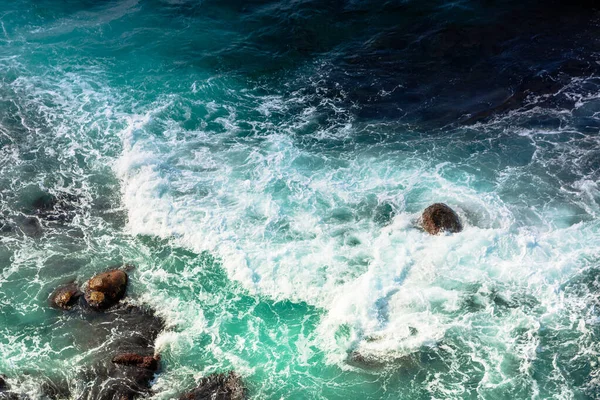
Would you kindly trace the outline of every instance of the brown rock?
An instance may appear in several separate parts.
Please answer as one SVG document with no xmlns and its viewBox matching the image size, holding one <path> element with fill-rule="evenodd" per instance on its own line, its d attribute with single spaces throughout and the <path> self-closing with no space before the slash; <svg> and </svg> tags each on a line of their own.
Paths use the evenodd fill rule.
<svg viewBox="0 0 600 400">
<path fill-rule="evenodd" d="M 115 269 L 95 276 L 89 280 L 85 293 L 85 298 L 90 307 L 98 309 L 106 309 L 116 304 L 124 297 L 128 279 L 127 274 L 121 270 Z"/>
<path fill-rule="evenodd" d="M 458 216 L 450 207 L 442 203 L 435 203 L 425 209 L 422 215 L 421 222 L 424 230 L 433 235 L 437 235 L 438 233 L 446 231 L 454 233 L 462 231 L 462 225 Z"/>
<path fill-rule="evenodd" d="M 59 308 L 64 310 L 68 310 L 72 308 L 77 302 L 77 300 L 81 297 L 82 293 L 79 289 L 76 284 L 72 282 L 62 286 L 58 287 L 51 295 L 49 299 L 50 305 L 55 308 Z"/>
<path fill-rule="evenodd" d="M 138 354 L 134 353 L 125 353 L 115 356 L 112 361 L 112 362 L 116 364 L 135 366 L 141 368 L 149 369 L 154 371 L 158 369 L 158 364 L 160 360 L 160 356 L 142 356 Z"/>
</svg>

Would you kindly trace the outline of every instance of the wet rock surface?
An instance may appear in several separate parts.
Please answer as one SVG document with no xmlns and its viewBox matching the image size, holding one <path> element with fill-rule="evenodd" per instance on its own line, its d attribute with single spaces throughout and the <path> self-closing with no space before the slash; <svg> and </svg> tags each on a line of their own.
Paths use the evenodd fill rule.
<svg viewBox="0 0 600 400">
<path fill-rule="evenodd" d="M 181 396 L 179 400 L 242 400 L 247 398 L 246 394 L 246 390 L 240 377 L 235 372 L 231 371 L 226 374 L 213 374 L 202 379 L 199 383 L 197 388 L 192 391 Z"/>
<path fill-rule="evenodd" d="M 147 369 L 154 371 L 158 369 L 160 358 L 159 356 L 144 356 L 134 353 L 126 353 L 115 356 L 111 361 L 116 364 L 134 366 Z"/>
<path fill-rule="evenodd" d="M 448 205 L 441 203 L 435 203 L 424 210 L 421 219 L 421 223 L 424 230 L 432 235 L 436 235 L 442 232 L 447 232 L 456 233 L 462 231 L 462 224 L 457 214 Z"/>
<path fill-rule="evenodd" d="M 78 399 L 98 400 L 119 399 L 131 399 L 148 394 L 150 385 L 155 373 L 159 368 L 160 356 L 155 355 L 154 343 L 158 335 L 164 328 L 164 321 L 149 308 L 130 304 L 118 303 L 125 295 L 128 278 L 127 273 L 121 269 L 112 269 L 93 277 L 88 281 L 84 295 L 73 281 L 57 288 L 48 299 L 52 307 L 72 311 L 75 318 L 68 320 L 71 325 L 73 346 L 82 351 L 93 349 L 101 349 L 89 366 L 83 370 L 78 381 L 86 383 L 82 390 L 77 390 Z M 57 398 L 69 398 L 68 389 L 66 397 L 60 390 L 53 390 L 59 394 Z M 131 270 L 133 266 L 125 266 L 124 269 Z"/>
<path fill-rule="evenodd" d="M 128 279 L 128 275 L 122 270 L 114 269 L 95 276 L 88 281 L 85 293 L 85 299 L 88 305 L 92 308 L 100 310 L 103 310 L 115 305 L 117 303 L 124 297 L 126 290 Z"/>
<path fill-rule="evenodd" d="M 57 288 L 50 296 L 49 301 L 50 306 L 56 308 L 65 310 L 69 310 L 76 306 L 80 298 L 83 294 L 79 289 L 75 282 L 71 282 Z"/>
</svg>

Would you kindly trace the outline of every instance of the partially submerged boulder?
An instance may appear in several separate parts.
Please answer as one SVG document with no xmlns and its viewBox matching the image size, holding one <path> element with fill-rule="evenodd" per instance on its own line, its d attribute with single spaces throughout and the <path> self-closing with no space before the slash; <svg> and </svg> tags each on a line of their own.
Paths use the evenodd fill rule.
<svg viewBox="0 0 600 400">
<path fill-rule="evenodd" d="M 72 282 L 59 287 L 50 295 L 49 302 L 52 307 L 61 309 L 65 310 L 69 310 L 76 305 L 78 300 L 83 294 L 79 289 L 76 283 Z"/>
<path fill-rule="evenodd" d="M 436 235 L 442 232 L 447 232 L 456 233 L 462 231 L 462 225 L 457 213 L 444 203 L 435 203 L 424 210 L 421 219 L 421 223 L 424 230 L 433 235 Z"/>
<path fill-rule="evenodd" d="M 128 280 L 128 275 L 122 270 L 118 269 L 114 269 L 95 276 L 89 280 L 85 292 L 85 299 L 90 307 L 95 309 L 102 310 L 106 309 L 116 304 L 124 297 Z"/>
<path fill-rule="evenodd" d="M 202 379 L 199 383 L 197 388 L 190 392 L 181 396 L 179 400 L 241 400 L 246 399 L 246 390 L 241 379 L 234 371 L 231 371 L 227 374 L 213 374 Z"/>
</svg>

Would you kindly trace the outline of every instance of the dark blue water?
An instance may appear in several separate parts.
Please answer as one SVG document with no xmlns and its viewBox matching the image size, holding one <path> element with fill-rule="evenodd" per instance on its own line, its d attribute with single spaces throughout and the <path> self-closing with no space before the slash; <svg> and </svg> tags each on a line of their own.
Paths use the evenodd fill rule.
<svg viewBox="0 0 600 400">
<path fill-rule="evenodd" d="M 80 282 L 114 264 L 134 263 L 127 302 L 152 307 L 168 324 L 154 344 L 163 358 L 149 397 L 174 399 L 209 373 L 236 370 L 255 399 L 586 399 L 600 396 L 599 344 L 600 236 L 600 11 L 594 1 L 361 1 L 13 0 L 0 3 L 0 350 L 0 370 L 16 390 L 40 399 L 49 383 L 66 387 L 57 398 L 81 398 L 87 382 L 83 373 L 115 337 L 91 337 L 80 315 L 49 309 L 46 298 L 58 284 L 72 280 Z M 446 202 L 458 212 L 466 229 L 457 235 L 429 236 L 416 226 L 421 211 L 433 202 Z M 68 200 L 67 218 L 36 217 L 36 199 L 47 193 Z"/>
</svg>

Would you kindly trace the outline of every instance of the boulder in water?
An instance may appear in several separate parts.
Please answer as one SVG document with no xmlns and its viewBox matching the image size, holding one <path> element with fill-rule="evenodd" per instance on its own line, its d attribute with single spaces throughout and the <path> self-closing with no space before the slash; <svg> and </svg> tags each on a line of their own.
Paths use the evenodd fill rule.
<svg viewBox="0 0 600 400">
<path fill-rule="evenodd" d="M 197 388 L 190 392 L 181 396 L 179 400 L 241 400 L 246 399 L 246 390 L 240 377 L 235 372 L 231 371 L 227 374 L 213 374 L 201 380 Z"/>
<path fill-rule="evenodd" d="M 85 292 L 85 299 L 90 307 L 101 310 L 108 308 L 116 304 L 124 297 L 127 285 L 128 277 L 126 273 L 119 269 L 115 269 L 97 275 L 89 280 Z"/>
<path fill-rule="evenodd" d="M 70 310 L 77 302 L 83 293 L 82 293 L 74 282 L 72 282 L 65 285 L 58 287 L 51 295 L 49 301 L 52 307 L 61 309 L 66 310 Z"/>
<path fill-rule="evenodd" d="M 435 235 L 445 231 L 453 233 L 460 232 L 462 229 L 462 225 L 458 216 L 450 207 L 442 203 L 435 203 L 424 210 L 421 219 L 421 223 L 424 230 L 433 235 Z"/>
</svg>

